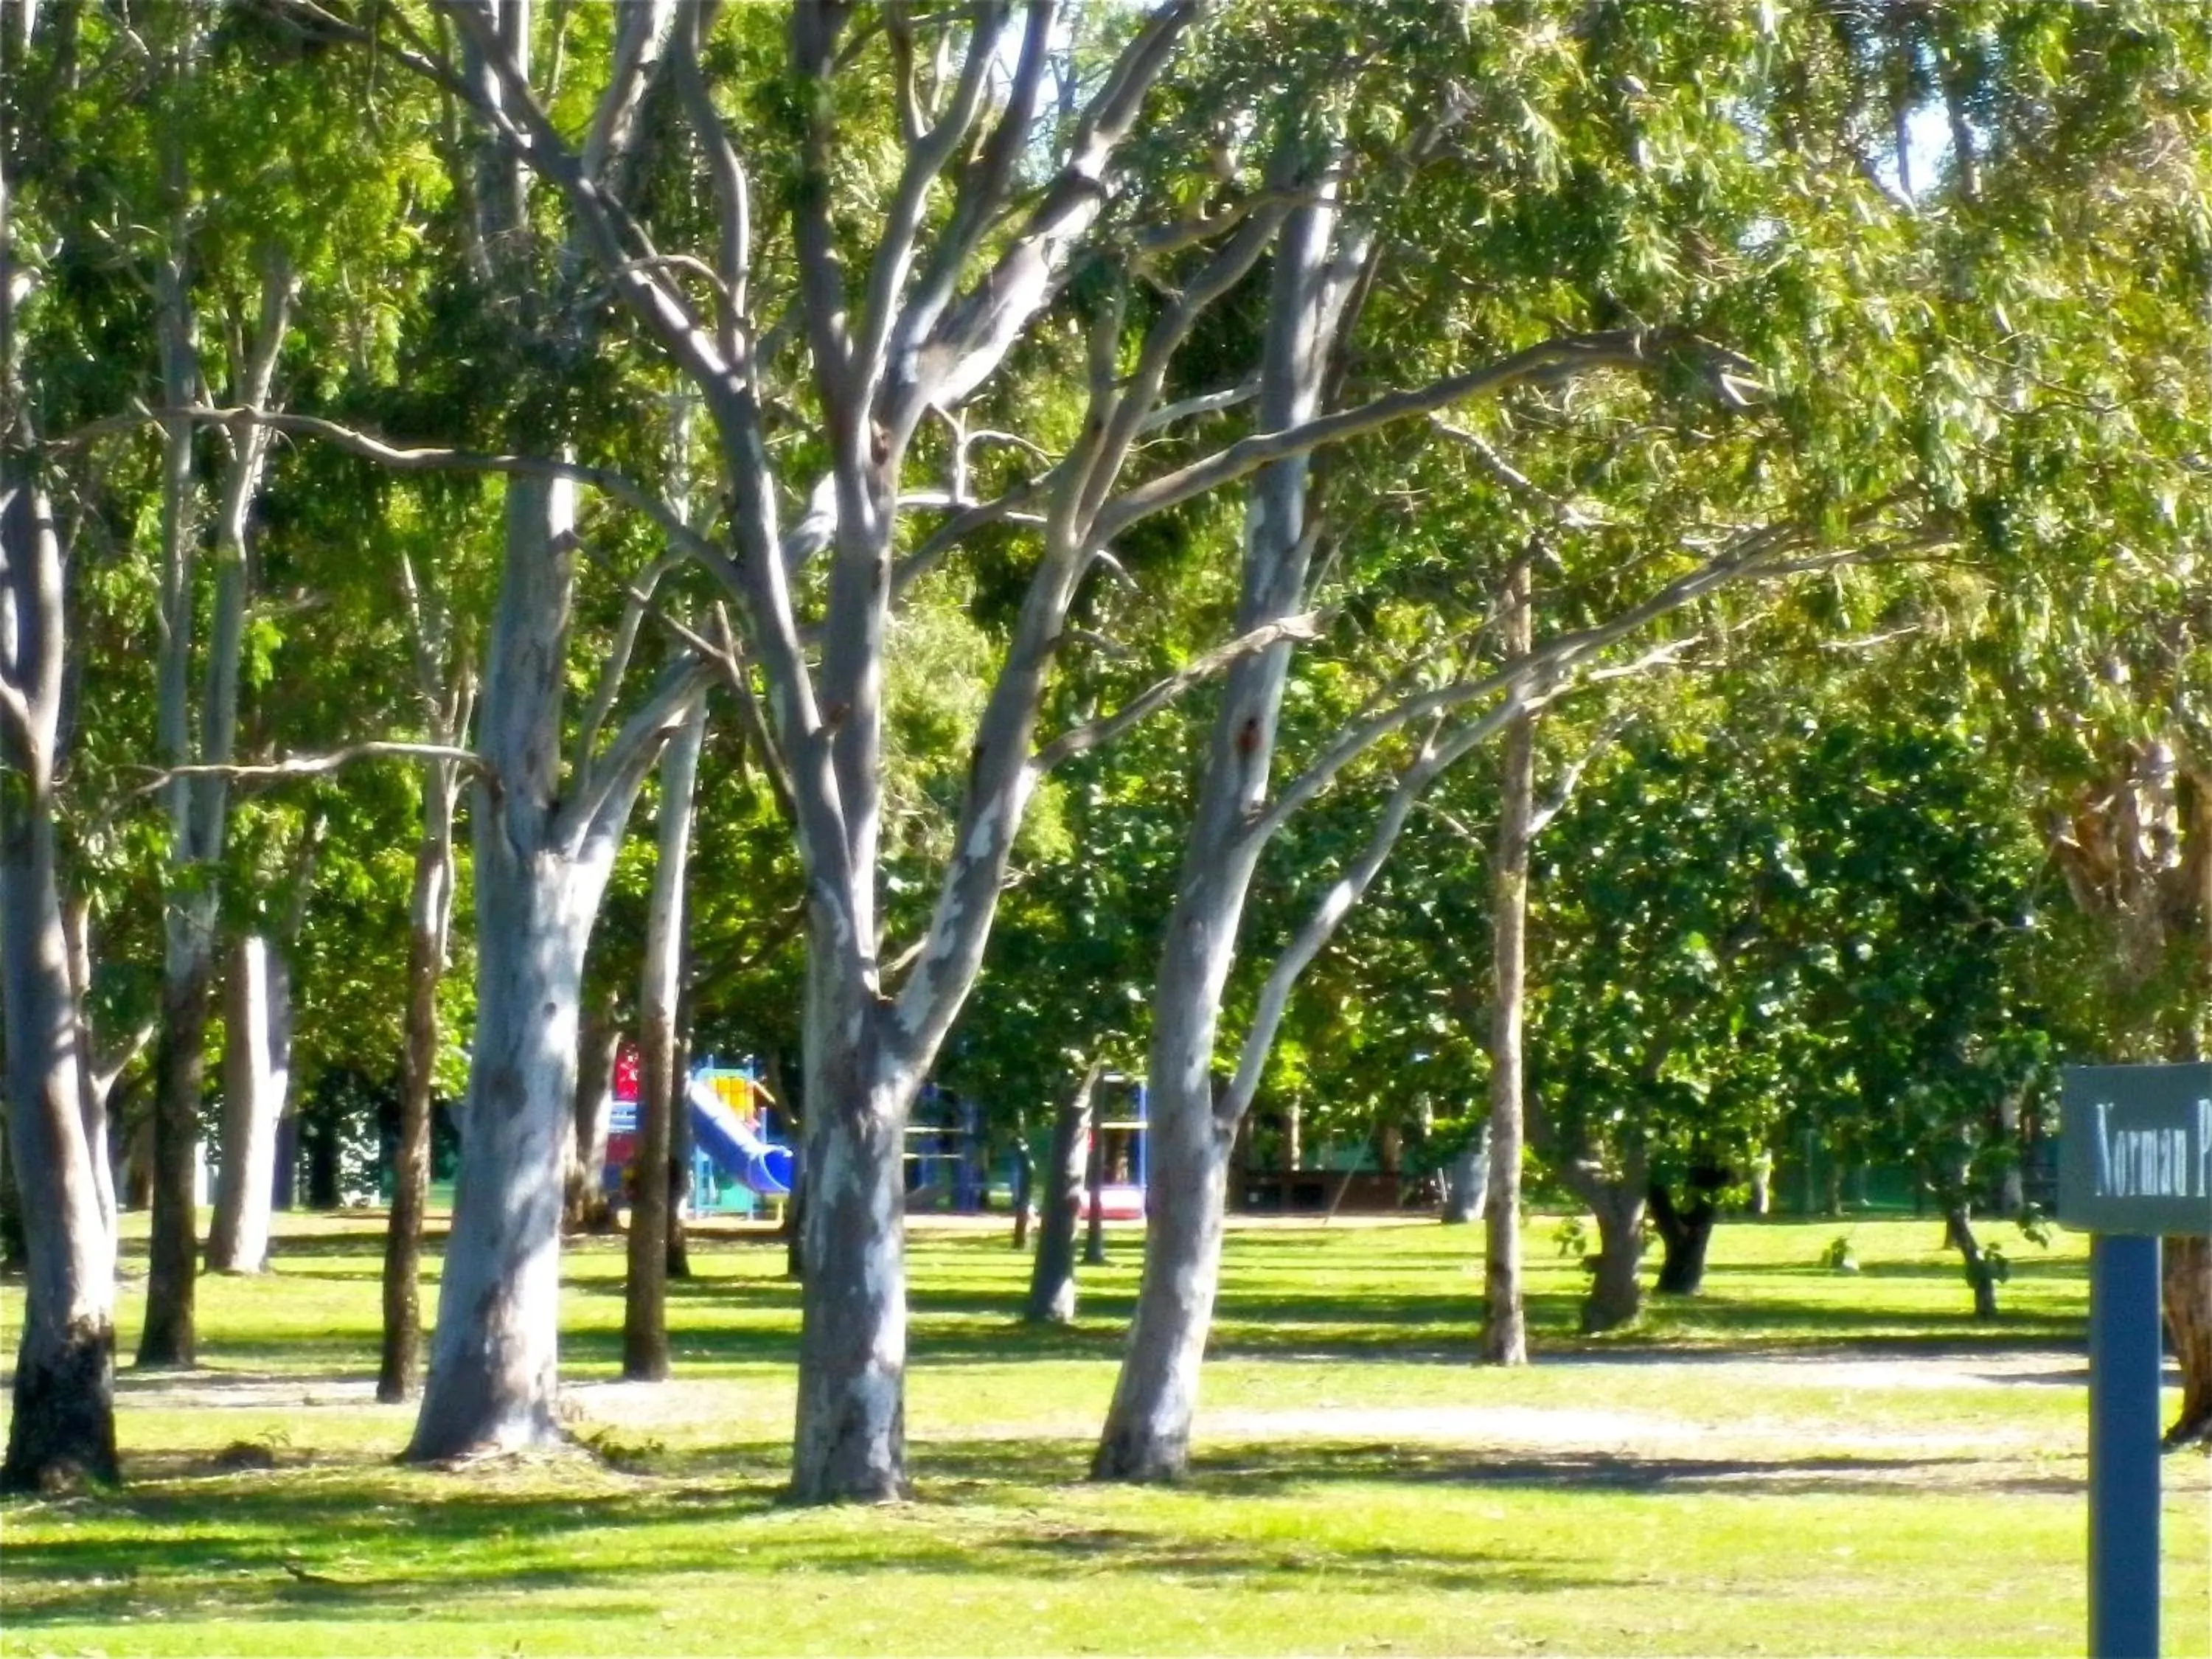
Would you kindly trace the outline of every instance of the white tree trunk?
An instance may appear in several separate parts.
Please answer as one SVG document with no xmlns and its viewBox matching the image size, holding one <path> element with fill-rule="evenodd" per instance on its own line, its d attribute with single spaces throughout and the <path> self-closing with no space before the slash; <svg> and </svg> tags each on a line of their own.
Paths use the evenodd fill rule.
<svg viewBox="0 0 2212 1659">
<path fill-rule="evenodd" d="M 557 1440 L 557 1344 L 562 1175 L 574 1085 L 578 992 L 600 884 L 567 860 L 546 854 L 516 860 L 481 830 L 477 840 L 477 1010 L 469 1087 L 460 1119 L 460 1159 L 423 1401 L 408 1457 L 421 1462 L 521 1448 Z M 491 815 L 480 799 L 479 820 Z"/>
<path fill-rule="evenodd" d="M 802 1324 L 791 1495 L 799 1502 L 888 1501 L 906 1496 L 903 1382 L 907 1317 L 904 1248 L 904 1128 L 921 1075 L 889 1062 L 880 1044 L 878 1010 L 834 968 L 836 951 L 818 948 L 810 952 L 805 1037 L 805 1201 L 803 1215 Z"/>
<path fill-rule="evenodd" d="M 276 1131 L 289 1086 L 289 973 L 282 956 L 260 935 L 246 935 L 239 940 L 227 988 L 224 1086 L 221 1161 L 208 1246 L 208 1267 L 213 1271 L 258 1273 L 266 1266 L 270 1228 Z"/>
<path fill-rule="evenodd" d="M 1266 794 L 1291 647 L 1286 641 L 1240 659 L 1228 669 L 1216 715 L 1153 996 L 1153 1029 L 1148 1060 L 1149 1173 L 1146 1263 L 1127 1351 L 1092 1469 L 1094 1478 L 1148 1480 L 1176 1477 L 1186 1467 L 1200 1370 L 1217 1287 L 1229 1158 L 1242 1102 L 1224 1118 L 1217 1109 L 1212 1066 L 1222 997 L 1261 842 L 1246 831 Z M 1319 407 L 1330 347 L 1350 278 L 1330 262 L 1338 215 L 1331 200 L 1294 213 L 1278 241 L 1258 415 L 1260 430 L 1279 430 L 1310 417 Z M 1303 603 L 1311 544 L 1304 533 L 1308 462 L 1301 456 L 1273 464 L 1255 477 L 1248 502 L 1238 633 L 1293 615 Z"/>
<path fill-rule="evenodd" d="M 631 1167 L 634 1189 L 628 1252 L 623 1375 L 635 1380 L 661 1380 L 670 1373 L 665 1314 L 671 1187 L 666 1176 L 675 1114 L 689 1110 L 678 1065 L 678 1020 L 684 939 L 684 895 L 697 772 L 706 731 L 703 704 L 686 720 L 663 757 L 658 854 L 647 921 L 640 997 L 641 1057 L 637 1134 Z"/>
<path fill-rule="evenodd" d="M 1480 1353 L 1485 1363 L 1510 1366 L 1528 1364 L 1520 1223 L 1524 1134 L 1522 1027 L 1526 984 L 1525 945 L 1529 855 L 1534 808 L 1534 715 L 1522 711 L 1507 727 L 1494 863 L 1492 912 L 1494 995 L 1491 1040 L 1491 1109 L 1486 1176 L 1485 1291 Z M 1533 647 L 1533 596 L 1529 553 L 1524 552 L 1514 563 L 1505 592 L 1505 648 L 1511 656 L 1525 656 Z"/>
<path fill-rule="evenodd" d="M 60 550 L 47 501 L 27 481 L 27 459 L 12 452 L 12 434 L 0 437 L 0 627 L 11 707 L 0 733 L 0 1026 L 4 1026 L 9 1159 L 21 1201 L 26 1258 L 21 1333 L 1 1491 L 40 1491 L 82 1475 L 112 1482 L 117 1475 L 112 1405 L 114 1241 L 102 1211 L 79 1073 L 79 1023 L 60 897 L 52 788 L 61 700 L 64 622 Z M 5 222 L 4 185 L 0 185 L 0 222 Z"/>
<path fill-rule="evenodd" d="M 482 704 L 480 747 L 491 781 L 478 779 L 471 811 L 477 945 L 477 1014 L 468 1089 L 460 1119 L 460 1163 L 424 1395 L 408 1457 L 422 1462 L 523 1447 L 556 1438 L 558 1267 L 565 1158 L 572 1131 L 580 980 L 592 924 L 636 783 L 617 792 L 586 835 L 562 811 L 561 742 L 568 613 L 574 585 L 573 489 L 520 478 L 509 483 L 503 569 Z"/>
</svg>

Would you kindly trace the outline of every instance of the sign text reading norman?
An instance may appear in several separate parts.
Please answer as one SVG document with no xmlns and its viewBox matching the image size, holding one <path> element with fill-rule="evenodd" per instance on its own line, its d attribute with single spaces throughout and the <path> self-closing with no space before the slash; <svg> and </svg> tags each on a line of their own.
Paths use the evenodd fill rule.
<svg viewBox="0 0 2212 1659">
<path fill-rule="evenodd" d="M 2204 1234 L 2212 1231 L 2212 1065 L 2070 1067 L 2064 1075 L 2061 1145 L 2059 1218 L 2070 1228 L 2113 1234 Z"/>
</svg>

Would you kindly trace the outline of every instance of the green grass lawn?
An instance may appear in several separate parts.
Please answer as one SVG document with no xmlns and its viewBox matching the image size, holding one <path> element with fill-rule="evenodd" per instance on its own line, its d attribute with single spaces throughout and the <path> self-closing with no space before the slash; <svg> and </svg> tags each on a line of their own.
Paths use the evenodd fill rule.
<svg viewBox="0 0 2212 1659">
<path fill-rule="evenodd" d="M 796 1510 L 776 1503 L 791 1415 L 797 1301 L 773 1242 L 726 1232 L 694 1249 L 699 1274 L 670 1298 L 679 1380 L 648 1389 L 616 1382 L 621 1311 L 620 1241 L 587 1243 L 569 1255 L 564 1356 L 583 1453 L 436 1474 L 393 1466 L 411 1413 L 373 1404 L 380 1217 L 290 1218 L 272 1274 L 201 1280 L 201 1374 L 121 1378 L 124 1491 L 0 1510 L 0 1653 L 45 1653 L 1395 1652 L 2015 1654 L 2079 1651 L 2083 1624 L 2082 1243 L 2018 1247 L 2002 1320 L 1979 1325 L 1935 1221 L 1724 1226 L 1705 1296 L 1656 1308 L 1638 1330 L 1595 1341 L 1571 1334 L 1581 1270 L 1554 1250 L 1555 1218 L 1530 1226 L 1536 1366 L 1506 1373 L 1470 1365 L 1480 1231 L 1414 1224 L 1258 1226 L 1233 1232 L 1194 1479 L 1176 1490 L 1097 1489 L 1081 1482 L 1135 1285 L 1136 1239 L 1117 1236 L 1112 1267 L 1087 1275 L 1082 1323 L 1044 1333 L 1015 1324 L 1024 1265 L 998 1230 L 926 1226 L 915 1238 L 909 1423 L 918 1501 L 887 1510 Z M 2212 1465 L 2192 1455 L 2166 1460 L 2166 1653 L 2211 1653 Z M 1820 1269 L 1822 1247 L 1849 1230 L 1862 1273 Z M 0 1300 L 0 1340 L 12 1352 L 18 1289 Z M 124 1352 L 135 1341 L 137 1281 L 125 1285 Z"/>
</svg>

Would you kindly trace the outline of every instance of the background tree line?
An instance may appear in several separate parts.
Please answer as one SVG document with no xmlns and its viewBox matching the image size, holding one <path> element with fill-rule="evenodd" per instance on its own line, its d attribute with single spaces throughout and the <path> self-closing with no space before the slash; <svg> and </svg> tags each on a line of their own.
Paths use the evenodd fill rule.
<svg viewBox="0 0 2212 1659">
<path fill-rule="evenodd" d="M 1113 1066 L 1147 1081 L 1154 1168 L 1144 1287 L 1096 1473 L 1148 1480 L 1184 1467 L 1231 1172 L 1265 1121 L 1449 1150 L 1490 1130 L 1488 1353 L 1524 1355 L 1511 1263 L 1522 1143 L 1599 1221 L 1589 1323 L 1632 1316 L 1647 1217 L 1667 1243 L 1662 1286 L 1691 1289 L 1714 1206 L 1792 1136 L 1913 1165 L 1986 1307 L 2002 1267 L 1976 1212 L 2018 1207 L 2018 1160 L 2062 1058 L 2201 1056 L 2212 1003 L 2212 592 L 2206 569 L 2209 26 L 2166 5 L 1567 4 L 802 5 L 9 2 L 0 175 L 0 521 L 9 1147 L 27 1279 L 7 1481 L 111 1473 L 118 1146 L 154 1212 L 142 1365 L 193 1364 L 195 1275 L 259 1267 L 283 1125 L 313 1125 L 326 1171 L 374 1099 L 392 1181 L 384 1392 L 422 1395 L 410 1455 L 429 1461 L 556 1436 L 559 1238 L 583 1212 L 611 1033 L 646 1038 L 647 1144 L 672 1147 L 684 1052 L 753 1053 L 803 1127 L 805 1308 L 793 1489 L 817 1500 L 904 1490 L 903 1146 L 917 1093 L 941 1073 L 1027 1139 Z M 461 1170 L 434 1319 L 416 1290 L 436 1102 L 450 1103 Z M 664 1370 L 656 1285 L 682 1244 L 657 1180 L 632 1249 L 635 1370 Z M 2205 1254 L 2173 1249 L 2169 1304 L 2206 1417 Z M 222 1152 L 213 1233 L 198 1237 L 193 1147 L 211 1129 Z"/>
</svg>

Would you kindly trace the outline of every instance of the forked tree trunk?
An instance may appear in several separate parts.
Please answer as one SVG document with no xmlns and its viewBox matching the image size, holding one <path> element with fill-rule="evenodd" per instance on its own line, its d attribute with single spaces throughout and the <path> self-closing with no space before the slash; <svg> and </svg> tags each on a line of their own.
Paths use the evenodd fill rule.
<svg viewBox="0 0 2212 1659">
<path fill-rule="evenodd" d="M 1086 1067 L 1073 1092 L 1061 1103 L 1055 1114 L 1038 1221 L 1037 1241 L 1024 1314 L 1027 1322 L 1060 1324 L 1071 1323 L 1076 1313 L 1075 1237 L 1086 1188 L 1087 1149 L 1094 1138 L 1091 1133 L 1092 1102 L 1102 1065 L 1095 1058 Z"/>
<path fill-rule="evenodd" d="M 2163 1240 L 2162 1296 L 2166 1320 L 2182 1376 L 2182 1397 L 2179 1415 L 2164 1437 L 2164 1444 L 2170 1449 L 2193 1443 L 2212 1443 L 2212 1239 L 2174 1237 Z"/>
<path fill-rule="evenodd" d="M 1247 1097 L 1218 1103 L 1212 1074 L 1222 998 L 1261 842 L 1247 830 L 1266 797 L 1291 647 L 1285 641 L 1239 659 L 1227 670 L 1213 722 L 1152 998 L 1153 1027 L 1146 1065 L 1150 1131 L 1145 1267 L 1125 1356 L 1091 1473 L 1095 1479 L 1143 1481 L 1177 1478 L 1186 1470 L 1201 1363 L 1218 1286 L 1229 1158 Z M 1364 252 L 1339 242 L 1334 200 L 1303 206 L 1288 218 L 1276 241 L 1256 420 L 1260 431 L 1286 428 L 1318 413 L 1337 328 Z M 1237 628 L 1242 632 L 1294 614 L 1304 601 L 1313 541 L 1306 533 L 1308 461 L 1301 456 L 1262 468 L 1249 487 Z"/>
<path fill-rule="evenodd" d="M 477 945 L 477 1012 L 469 1085 L 460 1119 L 460 1162 L 427 1382 L 408 1458 L 419 1462 L 530 1446 L 557 1438 L 558 1278 L 564 1148 L 572 1135 L 580 981 L 588 941 L 618 841 L 663 727 L 647 720 L 619 762 L 562 775 L 561 741 L 568 621 L 574 589 L 574 492 L 570 486 L 517 477 L 508 483 L 506 548 L 480 716 L 483 765 L 471 806 Z M 672 680 L 662 708 L 698 693 L 696 676 Z"/>
<path fill-rule="evenodd" d="M 1637 1180 L 1612 1182 L 1589 1197 L 1599 1227 L 1600 1245 L 1591 1284 L 1583 1304 L 1581 1322 L 1584 1333 L 1595 1334 L 1614 1329 L 1635 1321 L 1641 1310 L 1640 1267 L 1644 1247 L 1643 1231 L 1647 1189 L 1639 1174 Z"/>
<path fill-rule="evenodd" d="M 282 957 L 258 934 L 239 939 L 227 984 L 222 1156 L 206 1261 L 210 1271 L 254 1273 L 266 1266 L 270 1240 L 276 1129 L 289 1080 L 289 975 Z"/>
<path fill-rule="evenodd" d="M 382 1274 L 383 1324 L 377 1398 L 388 1404 L 404 1401 L 414 1394 L 420 1380 L 422 1341 L 420 1273 L 423 1224 L 431 1172 L 431 1121 L 439 1038 L 438 992 L 447 960 L 454 872 L 453 842 L 456 782 L 453 762 L 434 760 L 423 768 L 423 826 L 418 841 L 410 901 L 406 1006 L 401 1071 L 400 1124 Z"/>
<path fill-rule="evenodd" d="M 1484 1363 L 1510 1366 L 1528 1364 L 1521 1231 L 1521 1181 L 1524 1137 L 1522 1030 L 1526 984 L 1525 945 L 1530 841 L 1534 812 L 1534 714 L 1523 710 L 1509 723 L 1504 752 L 1500 807 L 1492 872 L 1493 981 L 1491 1089 L 1486 1224 L 1485 1295 L 1480 1348 Z M 1533 646 L 1533 591 L 1529 552 L 1523 552 L 1510 567 L 1505 598 L 1504 648 L 1510 656 L 1525 656 Z"/>
<path fill-rule="evenodd" d="M 1995 1319 L 1998 1314 L 1995 1266 L 1972 1231 L 1970 1207 L 1961 1200 L 1946 1206 L 1946 1240 L 1960 1252 L 1963 1271 L 1972 1294 L 1974 1316 L 1978 1319 Z"/>
<path fill-rule="evenodd" d="M 11 696 L 0 721 L 0 1029 L 4 1034 L 9 1161 L 21 1208 L 26 1270 L 7 1448 L 0 1466 L 0 1491 L 40 1491 L 68 1486 L 81 1476 L 111 1482 L 118 1477 L 113 1416 L 114 1236 L 103 1218 L 78 1069 L 80 1029 L 59 890 L 52 782 L 58 745 L 65 645 L 62 555 L 49 504 L 29 481 L 30 458 L 15 450 L 13 432 L 0 432 L 0 672 Z M 0 291 L 0 323 L 12 325 L 13 295 Z M 0 389 L 12 393 L 12 364 L 0 361 Z M 5 235 L 6 185 L 0 179 L 0 239 Z"/>
<path fill-rule="evenodd" d="M 674 1115 L 689 1109 L 679 1071 L 676 1024 L 680 997 L 684 921 L 684 893 L 696 785 L 705 726 L 703 705 L 686 721 L 664 755 L 659 819 L 659 848 L 645 943 L 640 998 L 641 1055 L 637 1133 L 632 1164 L 634 1194 L 628 1245 L 623 1371 L 631 1380 L 659 1381 L 670 1375 L 665 1301 L 670 1189 L 660 1174 L 668 1164 Z"/>
<path fill-rule="evenodd" d="M 565 1163 L 562 1224 L 566 1232 L 607 1232 L 616 1226 L 613 1204 L 605 1188 L 605 1169 L 611 1115 L 611 1090 L 617 1063 L 622 1034 L 611 995 L 591 1002 L 582 1010 L 572 1114 L 572 1133 Z"/>
</svg>

